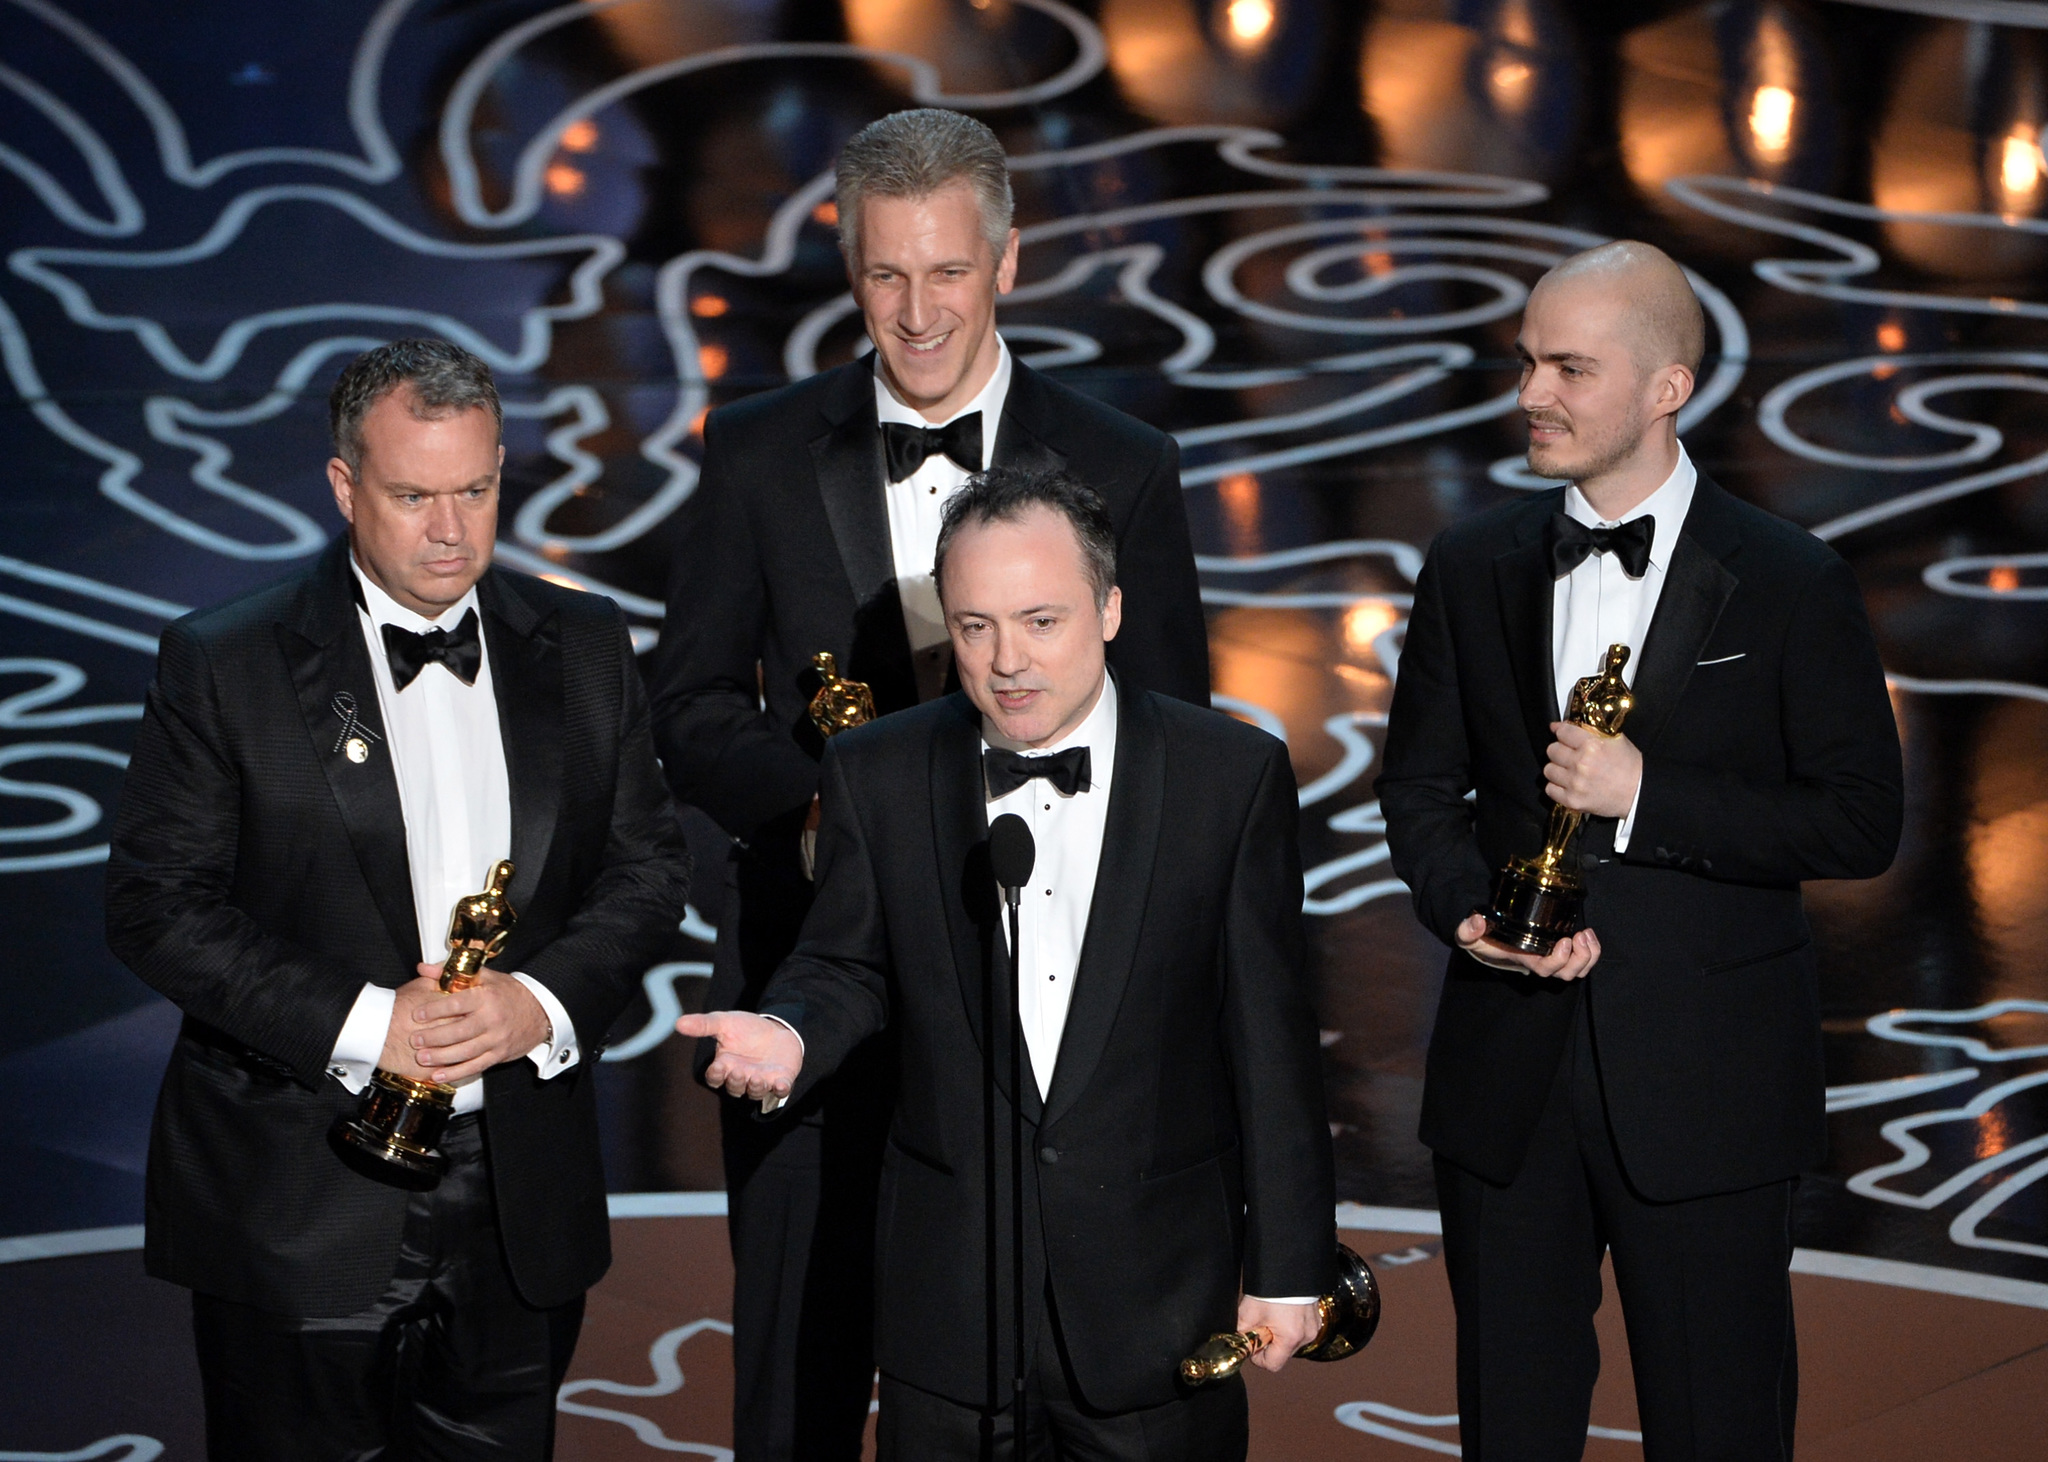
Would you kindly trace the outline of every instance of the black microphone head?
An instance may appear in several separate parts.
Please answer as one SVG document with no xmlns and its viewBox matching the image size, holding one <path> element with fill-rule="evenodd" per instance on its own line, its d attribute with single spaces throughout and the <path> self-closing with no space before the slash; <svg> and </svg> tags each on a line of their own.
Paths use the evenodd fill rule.
<svg viewBox="0 0 2048 1462">
<path fill-rule="evenodd" d="M 1017 814 L 1002 814 L 990 824 L 989 843 L 991 867 L 997 882 L 1006 888 L 1018 889 L 1029 881 L 1035 861 L 1035 844 L 1029 825 Z"/>
</svg>

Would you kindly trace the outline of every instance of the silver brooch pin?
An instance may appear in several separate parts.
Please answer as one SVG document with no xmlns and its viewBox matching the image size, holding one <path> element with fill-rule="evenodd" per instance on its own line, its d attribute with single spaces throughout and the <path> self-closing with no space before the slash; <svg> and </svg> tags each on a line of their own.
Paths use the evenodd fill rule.
<svg viewBox="0 0 2048 1462">
<path fill-rule="evenodd" d="M 361 764 L 367 760 L 371 742 L 382 740 L 379 735 L 359 719 L 357 701 L 350 692 L 337 692 L 331 703 L 331 708 L 343 723 L 332 750 L 345 754 L 352 763 Z"/>
</svg>

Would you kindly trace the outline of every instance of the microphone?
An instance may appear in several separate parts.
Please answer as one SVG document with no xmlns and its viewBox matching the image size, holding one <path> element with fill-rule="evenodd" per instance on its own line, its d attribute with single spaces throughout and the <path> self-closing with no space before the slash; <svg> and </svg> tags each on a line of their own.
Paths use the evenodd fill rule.
<svg viewBox="0 0 2048 1462">
<path fill-rule="evenodd" d="M 1020 816 L 1011 813 L 998 816 L 990 826 L 989 844 L 991 867 L 997 882 L 1004 888 L 1007 902 L 1013 908 L 1018 907 L 1023 886 L 1029 881 L 1035 862 L 1035 842 L 1028 825 Z"/>
</svg>

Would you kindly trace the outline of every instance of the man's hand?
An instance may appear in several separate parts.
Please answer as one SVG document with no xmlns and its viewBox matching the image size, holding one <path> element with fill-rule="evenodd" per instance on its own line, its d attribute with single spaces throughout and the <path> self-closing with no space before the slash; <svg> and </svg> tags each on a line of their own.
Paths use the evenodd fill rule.
<svg viewBox="0 0 2048 1462">
<path fill-rule="evenodd" d="M 1278 1373 L 1299 1349 L 1315 1340 L 1320 1330 L 1318 1307 L 1314 1304 L 1278 1304 L 1246 1296 L 1241 1298 L 1237 1313 L 1237 1329 L 1241 1331 L 1264 1330 L 1269 1338 L 1267 1345 L 1251 1357 L 1251 1363 L 1269 1371 Z"/>
<path fill-rule="evenodd" d="M 1625 817 L 1633 804 L 1642 777 L 1642 754 L 1624 734 L 1607 738 L 1574 723 L 1559 721 L 1550 726 L 1557 739 L 1549 746 L 1545 771 L 1548 795 L 1557 803 L 1576 811 L 1618 818 Z"/>
<path fill-rule="evenodd" d="M 487 969 L 480 973 L 479 983 L 469 989 L 436 996 L 412 1011 L 415 1030 L 410 1040 L 432 1080 L 455 1086 L 478 1077 L 495 1065 L 523 1057 L 550 1038 L 549 1021 L 537 998 L 519 981 L 507 974 Z M 438 982 L 442 965 L 418 965 L 423 980 Z"/>
<path fill-rule="evenodd" d="M 758 1015 L 735 1010 L 682 1016 L 675 1026 L 680 1035 L 715 1038 L 718 1051 L 704 1073 L 707 1084 L 733 1096 L 761 1100 L 787 1097 L 802 1066 L 803 1044 L 787 1026 Z"/>
<path fill-rule="evenodd" d="M 1560 940 L 1547 955 L 1528 954 L 1486 938 L 1487 922 L 1482 915 L 1474 913 L 1462 921 L 1455 932 L 1459 948 L 1486 965 L 1563 980 L 1579 979 L 1588 973 L 1598 961 L 1601 952 L 1598 937 L 1591 929 L 1585 929 L 1565 940 Z"/>
<path fill-rule="evenodd" d="M 441 997 L 436 977 L 421 976 L 395 990 L 395 1002 L 378 1065 L 383 1070 L 421 1082 L 434 1080 L 433 1075 L 419 1064 L 412 1037 L 418 1028 L 413 1013 Z"/>
</svg>

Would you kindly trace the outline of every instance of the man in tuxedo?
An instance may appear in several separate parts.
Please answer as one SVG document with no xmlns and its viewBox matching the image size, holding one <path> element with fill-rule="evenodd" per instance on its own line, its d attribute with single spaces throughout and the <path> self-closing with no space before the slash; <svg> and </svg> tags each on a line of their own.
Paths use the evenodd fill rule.
<svg viewBox="0 0 2048 1462">
<path fill-rule="evenodd" d="M 552 1454 L 554 1399 L 579 1334 L 584 1296 L 611 1258 L 590 1062 L 685 907 L 689 858 L 655 759 L 636 663 L 616 605 L 491 566 L 502 459 L 499 401 L 484 363 L 442 341 L 405 340 L 370 351 L 347 367 L 332 393 L 334 498 L 350 529 L 304 575 L 174 623 L 165 633 L 111 843 L 106 919 L 114 952 L 185 1013 L 154 1116 L 147 1185 L 146 1268 L 191 1290 L 210 1451 L 216 1462 L 406 1455 L 535 1460 Z M 455 1089 L 439 1185 L 410 1192 L 368 1158 L 349 1161 L 328 1134 L 377 1068 Z M 510 858 L 511 941 L 473 988 L 444 996 L 437 985 L 453 905 Z"/>
<path fill-rule="evenodd" d="M 1825 1133 L 1818 989 L 1800 881 L 1876 876 L 1893 858 L 1902 820 L 1901 756 L 1883 673 L 1852 571 L 1825 543 L 1731 496 L 1694 468 L 1675 432 L 1704 350 L 1704 318 L 1681 269 L 1654 247 L 1622 241 L 1565 260 L 1531 294 L 1518 343 L 1533 470 L 1571 484 L 1475 516 L 1439 536 L 1418 579 L 1378 784 L 1393 860 L 1423 922 L 1453 949 L 1428 1056 L 1420 1136 L 1434 1150 L 1448 1271 L 1457 1310 L 1460 1421 L 1466 1458 L 1540 1462 L 1581 1456 L 1599 1358 L 1594 1329 L 1603 1251 L 1613 1255 L 1647 1452 L 1669 1458 L 1789 1458 L 1797 1383 L 1788 1271 L 1795 1176 L 1822 1159 Z M 1587 814 L 1578 853 L 1588 928 L 1537 956 L 1486 937 L 1493 877 L 1511 856 L 1538 850 L 1553 803 Z M 1612 740 L 1560 719 L 1575 681 L 1596 672 L 1609 644 L 1626 644 L 1634 710 Z"/>
<path fill-rule="evenodd" d="M 700 481 L 682 512 L 653 690 L 656 739 L 677 798 L 699 806 L 736 840 L 709 997 L 711 1008 L 750 1008 L 794 940 L 812 896 L 804 850 L 816 827 L 821 741 L 805 711 L 820 683 L 811 657 L 829 650 L 842 674 L 868 683 L 882 715 L 935 699 L 950 686 L 953 657 L 931 572 L 942 510 L 970 473 L 995 465 L 1067 468 L 1102 492 L 1114 527 L 1125 610 L 1109 661 L 1126 683 L 1207 705 L 1210 664 L 1172 438 L 1044 377 L 1013 357 L 995 329 L 996 301 L 1014 282 L 1018 249 L 1006 159 L 989 129 L 961 114 L 924 108 L 883 117 L 849 141 L 837 166 L 841 244 L 872 356 L 710 414 Z M 735 1276 L 735 1450 L 739 1462 L 857 1459 L 872 1390 L 872 1221 L 887 1109 L 886 1051 L 862 1052 L 772 1125 L 755 1121 L 744 1104 L 725 1103 L 723 1131 Z"/>
<path fill-rule="evenodd" d="M 1015 1345 L 1014 1285 L 989 1281 L 1023 1243 L 1027 1455 L 1196 1462 L 1245 1456 L 1247 1411 L 1239 1382 L 1189 1393 L 1176 1389 L 1176 1362 L 1213 1331 L 1267 1325 L 1276 1341 L 1259 1359 L 1274 1370 L 1317 1331 L 1314 1297 L 1332 1282 L 1332 1170 L 1314 1018 L 1305 986 L 1295 786 L 1284 746 L 1264 733 L 1109 675 L 1104 658 L 1122 623 L 1113 527 L 1098 497 L 1066 475 L 997 468 L 974 480 L 947 507 L 935 563 L 962 691 L 834 738 L 824 760 L 818 894 L 796 949 L 749 1012 L 684 1017 L 680 1031 L 717 1040 L 708 1077 L 737 1098 L 800 1101 L 871 1035 L 892 1027 L 899 1088 L 883 1173 L 878 1261 L 881 1456 L 896 1459 L 976 1458 L 989 1415 L 1006 1458 Z M 1029 1060 L 1018 1091 L 1009 1081 L 1011 970 L 988 848 L 990 820 L 1013 812 L 1031 827 L 1037 852 L 1023 903 L 1015 988 Z M 1022 1103 L 1025 1163 L 1023 1234 L 1012 1230 L 1006 1141 L 1014 1101 Z"/>
</svg>

